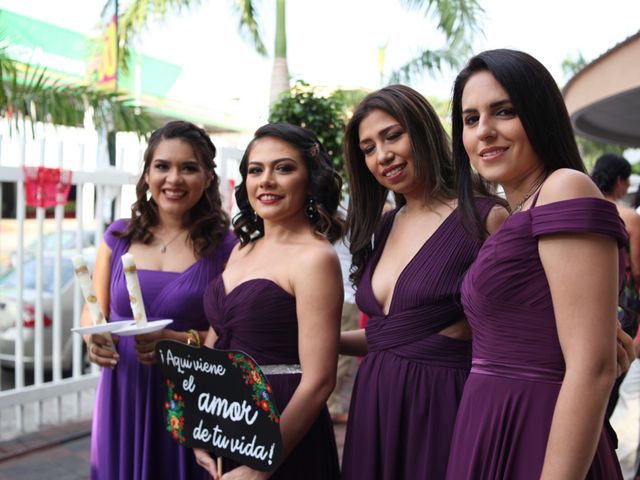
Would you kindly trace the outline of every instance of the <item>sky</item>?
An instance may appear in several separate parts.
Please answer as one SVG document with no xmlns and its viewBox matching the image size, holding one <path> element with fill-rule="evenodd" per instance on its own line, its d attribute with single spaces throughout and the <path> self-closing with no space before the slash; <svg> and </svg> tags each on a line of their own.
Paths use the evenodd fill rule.
<svg viewBox="0 0 640 480">
<path fill-rule="evenodd" d="M 387 44 L 385 70 L 387 74 L 411 58 L 423 47 L 440 47 L 444 39 L 435 31 L 434 22 L 402 7 L 402 0 L 288 0 L 287 5 L 288 68 L 292 77 L 317 86 L 374 89 L 382 86 L 378 64 L 378 47 Z M 254 128 L 267 121 L 272 57 L 259 57 L 248 42 L 239 37 L 233 8 L 234 0 L 203 0 L 201 5 L 176 15 L 166 22 L 154 22 L 137 42 L 136 48 L 145 53 L 182 66 L 184 71 L 168 95 L 174 99 L 214 111 L 229 112 L 242 124 Z M 491 48 L 514 48 L 526 51 L 537 58 L 549 69 L 561 87 L 568 79 L 560 67 L 564 59 L 582 54 L 587 61 L 593 60 L 621 41 L 640 30 L 640 0 L 479 0 L 484 9 L 483 36 L 477 36 L 474 46 L 474 53 Z M 86 34 L 94 31 L 104 0 L 0 0 L 0 7 Z M 449 98 L 455 72 L 447 72 L 416 79 L 409 84 L 428 96 Z M 263 37 L 271 55 L 273 54 L 274 0 L 256 0 Z"/>
</svg>

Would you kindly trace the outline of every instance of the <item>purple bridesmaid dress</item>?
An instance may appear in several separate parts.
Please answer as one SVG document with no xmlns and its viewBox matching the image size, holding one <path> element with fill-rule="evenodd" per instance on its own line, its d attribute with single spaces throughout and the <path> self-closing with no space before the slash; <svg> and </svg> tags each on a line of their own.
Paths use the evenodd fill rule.
<svg viewBox="0 0 640 480">
<path fill-rule="evenodd" d="M 214 348 L 225 350 L 238 350 L 250 355 L 260 365 L 299 364 L 298 347 L 298 329 L 295 297 L 284 290 L 272 280 L 261 278 L 246 280 L 227 293 L 221 275 L 214 279 L 206 290 L 204 300 L 206 317 L 218 335 Z M 339 478 L 339 466 L 334 431 L 326 406 L 301 441 L 272 475 L 270 480 L 291 480 L 295 479 L 314 480 L 330 480 Z M 301 373 L 267 375 L 278 410 L 282 413 L 300 382 Z M 224 458 L 224 472 L 229 471 L 239 464 Z"/>
<path fill-rule="evenodd" d="M 462 296 L 465 312 L 473 330 L 472 370 L 466 384 L 456 423 L 446 478 L 453 480 L 478 479 L 500 479 L 537 480 L 541 473 L 555 405 L 565 370 L 565 366 L 557 332 L 550 290 L 538 252 L 538 237 L 560 233 L 596 233 L 616 238 L 621 250 L 626 242 L 625 228 L 613 204 L 602 199 L 580 198 L 540 206 L 511 215 L 499 230 L 487 240 L 463 282 Z M 587 478 L 609 480 L 621 478 L 610 432 L 603 428 L 595 457 Z"/>
<path fill-rule="evenodd" d="M 457 208 L 444 221 L 409 262 L 397 280 L 388 315 L 383 313 L 372 291 L 371 279 L 389 234 L 397 211 L 386 214 L 375 237 L 375 248 L 357 289 L 356 300 L 360 309 L 370 317 L 366 329 L 368 353 L 360 365 L 353 389 L 343 457 L 343 479 L 361 480 L 440 479 L 444 479 L 456 412 L 470 365 L 470 342 L 439 335 L 440 330 L 464 318 L 459 296 L 462 277 L 473 261 L 481 244 L 463 228 Z M 486 216 L 493 204 L 487 200 L 478 200 L 478 207 L 482 217 Z"/>
<path fill-rule="evenodd" d="M 116 369 L 103 369 L 97 390 L 92 429 L 91 476 L 94 480 L 140 480 L 175 479 L 186 480 L 207 478 L 206 472 L 196 463 L 192 450 L 178 445 L 166 430 L 164 405 L 166 398 L 164 378 L 158 365 L 144 366 L 138 362 L 134 347 L 135 337 L 119 337 L 117 348 L 120 358 Z M 149 319 L 174 319 L 169 328 L 179 331 L 191 329 L 206 330 L 208 326 L 202 304 L 203 291 L 213 278 L 221 272 L 235 243 L 233 235 L 229 232 L 211 256 L 201 258 L 183 273 L 143 270 L 139 268 L 138 273 L 146 312 Z M 110 320 L 131 319 L 132 315 L 120 256 L 128 251 L 130 242 L 114 237 L 113 232 L 126 230 L 127 220 L 122 219 L 112 223 L 105 234 L 105 242 L 112 249 L 110 291 Z"/>
</svg>

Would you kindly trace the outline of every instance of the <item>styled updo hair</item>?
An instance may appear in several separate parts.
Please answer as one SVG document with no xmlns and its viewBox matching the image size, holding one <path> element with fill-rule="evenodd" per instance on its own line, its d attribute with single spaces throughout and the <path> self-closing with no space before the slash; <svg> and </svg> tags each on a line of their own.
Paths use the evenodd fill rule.
<svg viewBox="0 0 640 480">
<path fill-rule="evenodd" d="M 631 165 L 624 157 L 614 154 L 604 154 L 598 158 L 591 173 L 591 177 L 594 182 L 603 193 L 608 194 L 612 193 L 619 178 L 626 181 L 631 175 Z"/>
<path fill-rule="evenodd" d="M 297 150 L 307 169 L 310 195 L 315 207 L 315 212 L 309 220 L 316 232 L 324 236 L 332 243 L 342 237 L 344 228 L 344 222 L 338 212 L 342 182 L 341 178 L 333 168 L 331 159 L 313 131 L 297 126 L 284 123 L 271 123 L 260 127 L 247 147 L 240 163 L 240 172 L 242 180 L 235 190 L 236 202 L 240 212 L 233 218 L 233 229 L 242 246 L 246 245 L 264 235 L 264 227 L 262 219 L 256 215 L 249 202 L 246 186 L 249 159 L 253 145 L 261 138 L 272 137 L 282 140 Z"/>
<path fill-rule="evenodd" d="M 151 228 L 159 224 L 158 206 L 152 196 L 147 200 L 148 185 L 145 179 L 158 146 L 163 140 L 178 139 L 190 145 L 198 161 L 211 179 L 210 183 L 197 203 L 191 208 L 185 221 L 196 257 L 202 257 L 211 254 L 229 229 L 230 222 L 228 214 L 224 211 L 219 190 L 219 179 L 215 172 L 215 162 L 216 148 L 205 130 L 188 121 L 171 121 L 154 131 L 151 135 L 143 157 L 144 161 L 143 171 L 136 185 L 136 202 L 132 205 L 131 219 L 126 230 L 113 235 L 123 238 L 148 244 L 152 242 L 154 238 Z"/>
</svg>

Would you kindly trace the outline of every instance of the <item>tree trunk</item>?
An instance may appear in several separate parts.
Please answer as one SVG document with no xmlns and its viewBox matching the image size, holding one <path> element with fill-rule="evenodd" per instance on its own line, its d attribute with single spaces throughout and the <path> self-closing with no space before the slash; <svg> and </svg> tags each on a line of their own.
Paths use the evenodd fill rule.
<svg viewBox="0 0 640 480">
<path fill-rule="evenodd" d="M 286 36 L 285 13 L 285 0 L 276 0 L 276 33 L 275 38 L 274 61 L 272 71 L 270 95 L 270 106 L 278 99 L 280 94 L 290 89 L 288 68 L 286 56 Z"/>
</svg>

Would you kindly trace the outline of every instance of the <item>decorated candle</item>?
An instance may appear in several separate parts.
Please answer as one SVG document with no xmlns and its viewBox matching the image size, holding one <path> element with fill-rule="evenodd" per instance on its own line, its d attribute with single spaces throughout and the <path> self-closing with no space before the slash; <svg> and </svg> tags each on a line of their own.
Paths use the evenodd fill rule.
<svg viewBox="0 0 640 480">
<path fill-rule="evenodd" d="M 129 294 L 130 303 L 134 318 L 138 327 L 142 327 L 147 323 L 147 319 L 144 306 L 134 258 L 130 253 L 125 253 L 121 258 L 124 270 L 126 284 Z"/>
<path fill-rule="evenodd" d="M 78 255 L 73 258 L 74 272 L 78 282 L 94 324 L 96 325 L 106 323 L 106 319 L 100 307 L 87 266 L 82 255 Z"/>
</svg>

